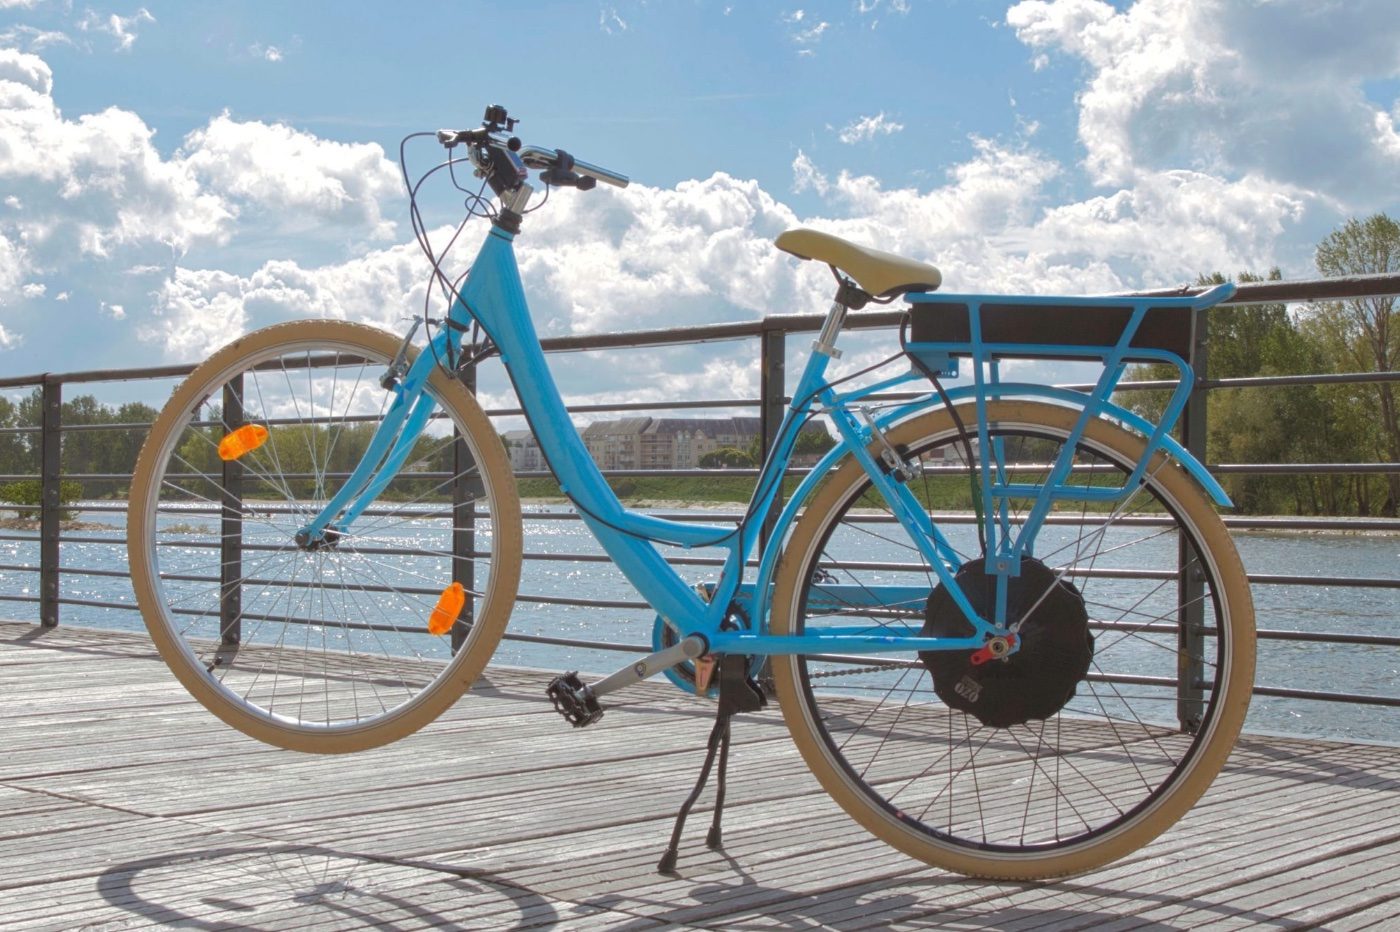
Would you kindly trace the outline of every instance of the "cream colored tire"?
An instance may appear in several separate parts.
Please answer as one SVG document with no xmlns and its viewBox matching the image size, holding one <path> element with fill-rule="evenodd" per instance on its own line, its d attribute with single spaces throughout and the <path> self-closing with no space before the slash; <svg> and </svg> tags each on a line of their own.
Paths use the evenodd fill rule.
<svg viewBox="0 0 1400 932">
<path fill-rule="evenodd" d="M 411 733 L 440 715 L 478 679 L 506 627 L 519 581 L 522 542 L 519 498 L 501 440 L 473 396 L 441 367 L 434 367 L 427 387 L 438 413 L 394 480 L 334 545 L 312 550 L 296 545 L 295 534 L 343 482 L 389 397 L 378 381 L 399 349 L 399 337 L 349 322 L 313 320 L 280 324 L 248 334 L 215 353 L 179 385 L 154 424 L 140 455 L 129 498 L 128 553 L 137 602 L 160 654 L 189 693 L 223 721 L 259 741 L 299 751 L 339 753 L 379 746 Z M 453 654 L 450 635 L 430 635 L 425 623 L 454 578 L 468 579 L 470 622 L 455 625 L 460 647 Z M 234 500 L 216 446 L 241 423 L 265 425 L 271 436 L 230 468 L 241 489 Z M 239 422 L 223 401 L 241 396 L 245 417 Z M 452 501 L 452 488 L 473 489 L 474 502 Z M 224 542 L 239 541 L 238 563 Z"/>
<path fill-rule="evenodd" d="M 1059 713 L 998 727 L 940 700 L 932 673 L 914 654 L 871 654 L 867 659 L 897 666 L 790 656 L 774 657 L 775 687 L 788 728 L 808 766 L 832 798 L 870 832 L 917 859 L 964 875 L 1015 880 L 1075 875 L 1122 857 L 1153 840 L 1191 809 L 1224 765 L 1244 721 L 1251 693 L 1255 649 L 1252 604 L 1247 578 L 1229 534 L 1207 498 L 1186 471 L 1158 455 L 1148 469 L 1146 483 L 1116 516 L 1107 506 L 1058 509 L 1033 551 L 1082 593 L 1095 648 L 1091 667 Z M 814 631 L 826 624 L 863 625 L 882 632 L 897 615 L 917 633 L 924 621 L 925 599 L 879 609 L 869 608 L 870 593 L 930 590 L 938 583 L 894 522 L 880 515 L 861 467 L 849 456 L 813 494 L 787 540 L 776 579 L 770 627 L 777 636 Z M 927 468 L 910 481 L 967 560 L 980 548 L 974 523 L 967 522 L 965 446 L 950 415 L 940 410 L 904 422 L 889 432 L 890 443 Z M 993 402 L 987 416 L 1017 477 L 1032 473 L 1071 431 L 1078 413 L 1059 406 L 1030 402 Z M 1107 422 L 1094 422 L 1079 443 L 1077 482 L 1131 467 L 1144 447 L 1141 438 Z M 1183 655 L 1201 661 L 1200 696 L 1179 694 L 1175 675 Z M 1175 579 L 1177 548 L 1186 546 L 1188 573 L 1201 579 L 1204 595 L 1194 599 Z M 980 674 L 957 684 L 978 698 L 1012 688 Z M 964 424 L 977 424 L 971 407 L 961 410 Z"/>
</svg>

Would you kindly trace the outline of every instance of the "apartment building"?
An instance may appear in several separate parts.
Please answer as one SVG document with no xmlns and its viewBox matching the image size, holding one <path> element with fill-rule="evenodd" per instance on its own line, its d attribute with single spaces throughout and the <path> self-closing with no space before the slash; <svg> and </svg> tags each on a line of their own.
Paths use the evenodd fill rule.
<svg viewBox="0 0 1400 932">
<path fill-rule="evenodd" d="M 759 418 L 741 417 L 697 419 L 634 417 L 617 420 L 594 422 L 582 430 L 582 439 L 593 458 L 603 470 L 663 470 L 696 468 L 701 457 L 712 451 L 727 447 L 748 449 L 759 435 Z M 535 438 L 529 430 L 513 430 L 503 434 L 513 469 L 517 471 L 539 471 L 547 468 Z"/>
<path fill-rule="evenodd" d="M 531 431 L 522 429 L 504 432 L 501 436 L 506 447 L 513 472 L 529 472 L 544 471 L 548 469 L 536 439 Z"/>
</svg>

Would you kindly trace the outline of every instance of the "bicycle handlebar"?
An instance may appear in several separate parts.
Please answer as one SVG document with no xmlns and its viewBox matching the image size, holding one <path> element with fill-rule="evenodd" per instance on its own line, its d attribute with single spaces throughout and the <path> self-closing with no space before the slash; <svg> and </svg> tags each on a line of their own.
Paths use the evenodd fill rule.
<svg viewBox="0 0 1400 932">
<path fill-rule="evenodd" d="M 459 143 L 466 143 L 475 146 L 486 146 L 509 152 L 531 169 L 546 169 L 561 168 L 621 188 L 629 186 L 630 179 L 622 174 L 578 159 L 552 148 L 536 146 L 522 146 L 518 138 L 492 132 L 487 126 L 469 130 L 439 130 L 436 135 L 439 142 L 449 148 Z"/>
<path fill-rule="evenodd" d="M 572 160 L 572 170 L 580 174 L 620 188 L 626 188 L 631 180 L 624 175 L 570 156 Z M 552 167 L 560 164 L 559 150 L 544 147 L 523 146 L 518 153 L 527 166 L 538 168 Z"/>
</svg>

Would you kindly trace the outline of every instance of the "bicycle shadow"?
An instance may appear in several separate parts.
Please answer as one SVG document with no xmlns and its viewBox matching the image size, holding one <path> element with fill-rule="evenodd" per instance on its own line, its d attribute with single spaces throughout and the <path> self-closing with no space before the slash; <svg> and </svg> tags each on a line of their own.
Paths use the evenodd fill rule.
<svg viewBox="0 0 1400 932">
<path fill-rule="evenodd" d="M 1229 772 L 1273 779 L 1294 784 L 1321 784 L 1341 790 L 1354 789 L 1392 793 L 1400 791 L 1400 780 L 1387 773 L 1356 764 L 1327 758 L 1322 756 L 1340 745 L 1317 742 L 1311 752 L 1301 752 L 1295 747 L 1280 747 L 1246 736 L 1237 741 L 1235 757 L 1226 767 Z M 1348 758 L 1356 758 L 1364 747 L 1351 745 L 1344 750 Z M 1389 760 L 1380 767 L 1393 772 L 1393 762 Z"/>
<path fill-rule="evenodd" d="M 1146 892 L 1134 888 L 1132 877 L 1124 878 L 1120 886 L 1073 881 L 1001 883 L 930 872 L 931 876 L 901 875 L 806 893 L 758 882 L 734 857 L 719 853 L 736 876 L 735 884 L 709 880 L 692 885 L 685 894 L 686 904 L 666 907 L 663 900 L 640 901 L 634 897 L 609 894 L 581 901 L 585 905 L 616 914 L 632 914 L 636 919 L 611 927 L 626 932 L 655 928 L 658 921 L 668 926 L 722 927 L 727 930 L 822 929 L 894 927 L 906 929 L 1003 929 L 1020 928 L 1087 929 L 1139 915 L 1155 907 L 1177 907 L 1187 919 L 1171 921 L 1140 919 L 1132 927 L 1141 930 L 1176 930 L 1201 923 L 1204 913 L 1252 927 L 1294 928 L 1298 919 L 1229 905 L 1229 890 L 1219 891 L 1220 900 L 1201 895 Z M 1040 892 L 1061 902 L 1067 897 L 1104 903 L 1101 907 L 1041 906 L 1016 901 Z M 705 872 L 712 875 L 719 865 L 710 864 Z"/>
<path fill-rule="evenodd" d="M 170 925 L 218 932 L 317 925 L 330 921 L 376 928 L 469 927 L 507 928 L 527 924 L 552 925 L 562 920 L 554 902 L 523 886 L 505 881 L 486 871 L 409 859 L 375 857 L 312 845 L 276 844 L 267 846 L 233 845 L 152 856 L 114 865 L 97 878 L 97 891 L 108 905 L 152 925 Z M 93 928 L 125 926 L 124 920 L 95 920 Z"/>
</svg>

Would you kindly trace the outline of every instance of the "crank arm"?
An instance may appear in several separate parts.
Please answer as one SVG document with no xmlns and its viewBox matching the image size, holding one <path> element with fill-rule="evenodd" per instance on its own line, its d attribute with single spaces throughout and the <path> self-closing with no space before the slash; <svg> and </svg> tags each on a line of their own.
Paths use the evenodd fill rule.
<svg viewBox="0 0 1400 932">
<path fill-rule="evenodd" d="M 689 635 L 668 648 L 652 653 L 590 686 L 582 683 L 575 671 L 556 678 L 549 684 L 547 691 L 557 711 L 576 727 L 583 727 L 601 718 L 603 711 L 597 700 L 602 696 L 642 681 L 686 661 L 694 661 L 708 652 L 708 640 L 700 635 Z"/>
</svg>

